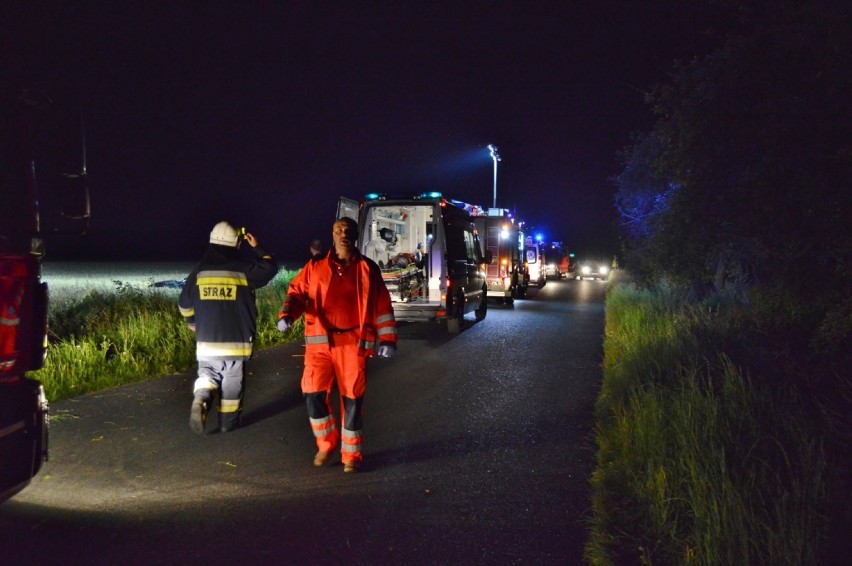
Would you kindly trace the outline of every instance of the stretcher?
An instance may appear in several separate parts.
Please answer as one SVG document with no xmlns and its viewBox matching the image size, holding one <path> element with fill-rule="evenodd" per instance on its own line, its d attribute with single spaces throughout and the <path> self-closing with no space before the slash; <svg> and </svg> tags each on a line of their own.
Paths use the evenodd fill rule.
<svg viewBox="0 0 852 566">
<path fill-rule="evenodd" d="M 422 274 L 420 269 L 412 265 L 404 267 L 396 267 L 381 269 L 382 277 L 393 301 L 407 302 L 421 296 L 422 292 Z"/>
</svg>

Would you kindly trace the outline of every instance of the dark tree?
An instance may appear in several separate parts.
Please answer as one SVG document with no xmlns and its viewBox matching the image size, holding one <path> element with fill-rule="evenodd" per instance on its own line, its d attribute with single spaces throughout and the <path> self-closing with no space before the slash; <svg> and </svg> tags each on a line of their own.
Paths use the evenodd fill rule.
<svg viewBox="0 0 852 566">
<path fill-rule="evenodd" d="M 852 58 L 849 8 L 823 3 L 779 3 L 751 16 L 751 24 L 712 55 L 676 65 L 670 82 L 653 89 L 646 97 L 658 119 L 652 132 L 642 135 L 625 153 L 625 169 L 617 179 L 616 205 L 626 228 L 628 247 L 654 274 L 688 282 L 699 281 L 721 287 L 733 283 L 744 289 L 771 289 L 774 305 L 791 313 L 801 307 L 796 298 L 817 291 L 831 302 L 843 299 L 850 268 L 850 186 L 852 182 Z"/>
</svg>

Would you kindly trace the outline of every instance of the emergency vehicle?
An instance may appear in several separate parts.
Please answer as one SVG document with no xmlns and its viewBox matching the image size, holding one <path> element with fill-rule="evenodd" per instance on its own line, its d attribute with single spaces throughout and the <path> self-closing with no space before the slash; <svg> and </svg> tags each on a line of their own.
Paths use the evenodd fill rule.
<svg viewBox="0 0 852 566">
<path fill-rule="evenodd" d="M 546 274 L 548 278 L 561 279 L 567 278 L 571 269 L 571 263 L 569 253 L 565 251 L 565 248 L 562 242 L 553 242 L 550 247 L 550 252 L 547 254 L 550 258 L 547 268 Z"/>
<path fill-rule="evenodd" d="M 540 288 L 545 286 L 547 280 L 546 273 L 545 248 L 544 243 L 536 239 L 531 236 L 527 236 L 525 243 L 525 260 L 529 274 L 529 285 Z"/>
<path fill-rule="evenodd" d="M 375 261 L 381 269 L 383 278 L 392 298 L 396 320 L 406 321 L 445 320 L 450 333 L 458 333 L 465 315 L 472 312 L 477 321 L 483 320 L 487 312 L 487 289 L 485 279 L 485 265 L 490 262 L 490 252 L 483 256 L 472 215 L 480 213 L 479 207 L 444 198 L 438 191 L 412 195 L 367 194 L 360 202 L 342 196 L 339 201 L 337 218 L 347 216 L 356 220 L 359 226 L 358 248 L 363 255 Z"/>
<path fill-rule="evenodd" d="M 512 304 L 516 298 L 525 297 L 528 280 L 524 273 L 525 269 L 524 260 L 525 236 L 520 224 L 515 222 L 507 210 L 500 208 L 489 208 L 485 215 L 474 215 L 474 220 L 484 251 L 492 253 L 492 262 L 486 266 L 487 296 L 498 299 L 506 304 Z"/>
<path fill-rule="evenodd" d="M 27 93 L 8 103 L 0 102 L 0 242 L 0 504 L 27 486 L 40 469 L 48 454 L 48 404 L 42 385 L 26 374 L 42 367 L 46 353 L 48 289 L 41 279 L 41 262 L 43 251 L 40 209 L 42 188 L 51 187 L 59 191 L 50 193 L 60 217 L 70 218 L 80 233 L 78 222 L 88 223 L 88 193 L 85 187 L 85 153 L 76 152 L 78 170 L 70 174 L 64 165 L 67 155 L 51 119 L 52 104 L 46 99 L 38 99 Z M 57 195 L 67 196 L 70 187 L 78 198 L 75 216 L 65 202 L 57 202 Z M 36 184 L 37 169 L 41 185 Z"/>
</svg>

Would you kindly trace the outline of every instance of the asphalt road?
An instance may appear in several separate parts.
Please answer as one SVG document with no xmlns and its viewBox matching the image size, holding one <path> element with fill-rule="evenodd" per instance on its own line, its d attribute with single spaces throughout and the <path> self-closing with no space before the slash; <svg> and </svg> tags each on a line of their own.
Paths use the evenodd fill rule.
<svg viewBox="0 0 852 566">
<path fill-rule="evenodd" d="M 365 465 L 358 474 L 344 474 L 338 459 L 324 469 L 311 466 L 315 450 L 299 388 L 303 348 L 299 343 L 261 351 L 250 365 L 243 428 L 229 434 L 194 435 L 187 426 L 194 372 L 171 376 L 51 405 L 51 459 L 28 488 L 0 507 L 0 564 L 395 564 L 580 564 L 585 540 L 593 457 L 593 405 L 600 387 L 605 283 L 597 281 L 552 281 L 511 308 L 492 305 L 484 322 L 468 321 L 459 335 L 450 336 L 439 323 L 402 324 L 399 352 L 392 360 L 370 359 L 365 410 Z"/>
</svg>

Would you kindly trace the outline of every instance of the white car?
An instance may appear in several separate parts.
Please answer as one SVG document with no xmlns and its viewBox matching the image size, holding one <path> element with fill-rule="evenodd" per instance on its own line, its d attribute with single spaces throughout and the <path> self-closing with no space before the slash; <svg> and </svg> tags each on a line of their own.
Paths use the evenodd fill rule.
<svg viewBox="0 0 852 566">
<path fill-rule="evenodd" d="M 582 260 L 577 263 L 574 273 L 575 278 L 579 280 L 587 278 L 596 279 L 594 280 L 600 279 L 605 281 L 608 279 L 610 268 L 607 262 L 595 260 Z"/>
</svg>

